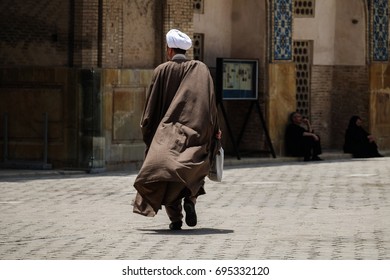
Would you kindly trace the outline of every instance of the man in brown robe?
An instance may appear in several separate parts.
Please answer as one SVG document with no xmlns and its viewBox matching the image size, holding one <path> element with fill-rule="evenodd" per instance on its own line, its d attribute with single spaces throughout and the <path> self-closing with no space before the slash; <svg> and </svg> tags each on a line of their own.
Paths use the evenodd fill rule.
<svg viewBox="0 0 390 280">
<path fill-rule="evenodd" d="M 134 203 L 134 212 L 143 215 L 153 217 L 164 204 L 170 222 L 169 229 L 178 230 L 182 228 L 182 201 L 184 197 L 185 222 L 189 226 L 194 226 L 198 223 L 195 208 L 196 199 L 198 195 L 205 194 L 204 188 L 205 178 L 209 171 L 211 159 L 216 150 L 215 138 L 220 138 L 220 132 L 218 124 L 216 102 L 213 82 L 207 66 L 203 62 L 192 60 L 187 60 L 184 53 L 192 46 L 191 38 L 178 30 L 174 29 L 167 32 L 167 56 L 169 60 L 156 68 L 149 88 L 143 114 L 141 120 L 141 127 L 144 141 L 146 145 L 145 160 L 134 183 L 137 193 Z"/>
</svg>

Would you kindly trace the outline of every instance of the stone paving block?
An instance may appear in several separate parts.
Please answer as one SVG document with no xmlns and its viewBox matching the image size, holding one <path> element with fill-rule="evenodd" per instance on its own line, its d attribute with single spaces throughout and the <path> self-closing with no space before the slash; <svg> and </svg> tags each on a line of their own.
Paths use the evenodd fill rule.
<svg viewBox="0 0 390 280">
<path fill-rule="evenodd" d="M 199 197 L 197 205 L 198 225 L 192 229 L 184 225 L 182 231 L 173 232 L 168 229 L 169 221 L 163 208 L 154 219 L 133 214 L 131 203 L 136 193 L 132 185 L 137 175 L 133 172 L 109 172 L 98 174 L 66 174 L 21 176 L 8 176 L 0 179 L 0 259 L 90 259 L 94 260 L 103 259 L 245 259 L 358 259 L 373 260 L 390 259 L 390 157 L 369 159 L 337 159 L 320 162 L 285 162 L 253 164 L 242 166 L 227 166 L 222 184 L 206 180 L 206 195 Z"/>
</svg>

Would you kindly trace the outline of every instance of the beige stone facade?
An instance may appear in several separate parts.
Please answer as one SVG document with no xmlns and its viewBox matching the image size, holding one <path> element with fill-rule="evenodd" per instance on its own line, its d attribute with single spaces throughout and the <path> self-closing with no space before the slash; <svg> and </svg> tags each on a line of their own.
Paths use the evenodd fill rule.
<svg viewBox="0 0 390 280">
<path fill-rule="evenodd" d="M 250 105 L 247 101 L 223 101 L 229 120 L 221 116 L 226 152 L 234 155 L 233 143 L 244 125 L 245 129 L 238 149 L 250 155 L 266 152 L 264 156 L 269 156 L 269 146 L 264 135 L 267 128 L 277 156 L 284 154 L 284 130 L 289 113 L 297 108 L 298 85 L 295 60 L 278 61 L 272 60 L 274 4 L 276 0 L 202 0 L 202 11 L 195 11 L 193 0 L 103 0 L 59 1 L 5 0 L 0 3 L 1 26 L 0 33 L 0 156 L 3 161 L 41 161 L 44 157 L 44 114 L 48 113 L 48 161 L 54 167 L 115 169 L 139 165 L 143 158 L 144 147 L 139 127 L 139 120 L 153 69 L 165 59 L 165 33 L 172 28 L 178 28 L 192 36 L 201 34 L 203 60 L 210 68 L 212 75 L 216 77 L 216 59 L 220 57 L 259 60 L 258 100 L 266 122 L 265 130 L 254 110 L 245 125 L 244 120 Z M 294 17 L 291 27 L 293 41 L 310 42 L 307 86 L 308 112 L 316 131 L 320 134 L 324 148 L 341 150 L 345 128 L 351 115 L 360 115 L 365 119 L 366 128 L 376 135 L 381 149 L 390 149 L 390 107 L 389 92 L 390 76 L 388 61 L 375 62 L 372 58 L 372 23 L 369 19 L 373 8 L 364 0 L 315 0 L 314 15 Z M 227 131 L 226 122 L 231 125 L 234 140 Z M 194 55 L 192 48 L 188 54 L 191 59 Z"/>
</svg>

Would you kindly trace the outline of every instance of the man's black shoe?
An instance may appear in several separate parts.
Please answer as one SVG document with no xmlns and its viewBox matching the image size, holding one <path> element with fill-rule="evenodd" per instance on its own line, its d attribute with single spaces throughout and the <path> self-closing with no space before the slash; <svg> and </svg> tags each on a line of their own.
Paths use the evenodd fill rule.
<svg viewBox="0 0 390 280">
<path fill-rule="evenodd" d="M 194 204 L 191 200 L 185 199 L 184 202 L 184 209 L 186 214 L 185 221 L 188 226 L 192 227 L 196 226 L 197 222 L 197 217 Z"/>
<path fill-rule="evenodd" d="M 182 225 L 182 221 L 179 221 L 175 222 L 171 222 L 169 226 L 169 229 L 172 230 L 181 230 Z"/>
</svg>

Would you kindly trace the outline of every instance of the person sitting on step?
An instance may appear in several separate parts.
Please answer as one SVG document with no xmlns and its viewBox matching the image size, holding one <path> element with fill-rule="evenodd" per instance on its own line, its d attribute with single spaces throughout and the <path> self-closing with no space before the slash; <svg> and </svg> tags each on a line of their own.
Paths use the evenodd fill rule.
<svg viewBox="0 0 390 280">
<path fill-rule="evenodd" d="M 378 151 L 378 147 L 375 140 L 374 136 L 367 132 L 362 126 L 362 119 L 358 116 L 355 115 L 350 118 L 349 124 L 347 130 L 346 128 L 344 145 L 343 147 L 344 153 L 351 153 L 354 158 L 384 157 Z"/>
<path fill-rule="evenodd" d="M 289 156 L 304 157 L 304 161 L 318 161 L 322 160 L 319 156 L 322 152 L 320 137 L 312 131 L 311 125 L 308 119 L 303 117 L 299 112 L 291 112 L 289 119 L 289 123 L 286 128 L 285 136 L 286 154 Z"/>
</svg>

